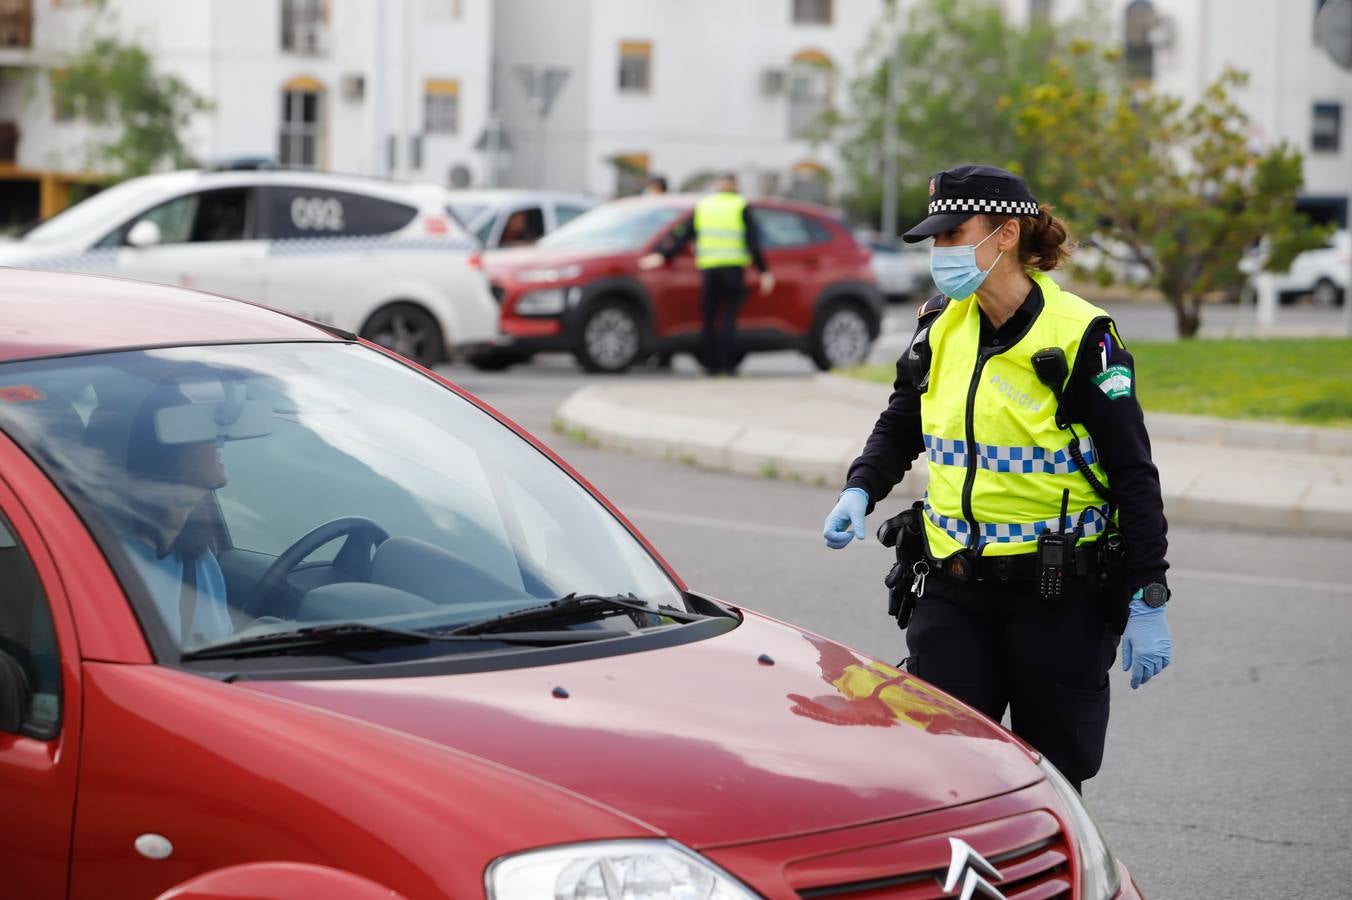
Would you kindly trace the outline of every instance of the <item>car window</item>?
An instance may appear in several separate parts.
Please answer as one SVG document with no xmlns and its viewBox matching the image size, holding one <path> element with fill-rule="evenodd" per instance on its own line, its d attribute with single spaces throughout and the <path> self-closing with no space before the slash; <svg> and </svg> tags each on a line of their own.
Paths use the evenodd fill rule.
<svg viewBox="0 0 1352 900">
<path fill-rule="evenodd" d="M 545 233 L 544 211 L 539 207 L 528 207 L 515 210 L 508 214 L 499 237 L 499 246 L 506 247 L 532 244 L 539 240 Z"/>
<path fill-rule="evenodd" d="M 89 521 L 139 612 L 158 654 L 224 638 L 260 616 L 276 617 L 278 629 L 332 618 L 389 623 L 394 616 L 409 627 L 441 627 L 575 593 L 622 594 L 684 609 L 684 600 L 663 569 L 608 511 L 557 466 L 495 419 L 434 381 L 361 346 L 336 343 L 244 345 L 136 351 L 3 364 L 0 373 L 39 394 L 96 397 L 85 427 L 61 428 L 28 404 L 0 404 L 0 424 L 38 459 Z M 320 529 L 351 526 L 375 538 L 364 563 L 343 556 L 332 534 L 295 559 L 296 588 L 279 593 L 259 584 L 263 570 Z M 194 561 L 198 602 L 186 629 L 179 618 L 186 560 Z"/>
<path fill-rule="evenodd" d="M 568 204 L 557 204 L 555 208 L 556 226 L 561 226 L 588 211 L 589 207 L 585 207 Z"/>
<path fill-rule="evenodd" d="M 457 219 L 461 224 L 467 227 L 472 227 L 478 218 L 491 208 L 485 203 L 473 203 L 460 201 L 449 203 L 447 209 L 451 215 Z"/>
<path fill-rule="evenodd" d="M 476 237 L 482 245 L 488 246 L 494 227 L 497 222 L 497 217 L 488 216 L 482 224 L 478 226 L 474 233 Z"/>
<path fill-rule="evenodd" d="M 48 602 L 31 559 L 18 539 L 8 520 L 0 512 L 0 585 L 5 586 L 0 592 L 0 649 L 13 660 L 27 681 L 30 694 L 20 733 L 43 739 L 53 738 L 59 729 L 61 705 L 61 675 L 55 630 Z"/>
<path fill-rule="evenodd" d="M 125 244 L 127 235 L 136 223 L 147 220 L 154 222 L 160 229 L 160 244 L 169 244 L 245 240 L 253 237 L 253 188 L 228 188 L 188 194 L 174 198 L 132 217 L 97 243 L 97 247 L 117 247 Z"/>
<path fill-rule="evenodd" d="M 758 229 L 763 245 L 768 248 L 785 248 L 803 246 L 829 241 L 832 237 L 830 231 L 820 223 L 809 217 L 792 211 L 769 208 L 753 207 L 752 215 Z"/>
<path fill-rule="evenodd" d="M 382 199 L 349 192 L 294 186 L 276 186 L 265 189 L 269 236 L 275 239 L 357 236 L 368 236 L 392 233 L 406 227 L 418 213 L 415 207 Z"/>
<path fill-rule="evenodd" d="M 631 250 L 641 248 L 677 218 L 688 216 L 688 212 L 677 207 L 622 203 L 599 206 L 546 236 L 538 244 L 543 247 L 570 248 L 590 248 L 608 250 Z"/>
</svg>

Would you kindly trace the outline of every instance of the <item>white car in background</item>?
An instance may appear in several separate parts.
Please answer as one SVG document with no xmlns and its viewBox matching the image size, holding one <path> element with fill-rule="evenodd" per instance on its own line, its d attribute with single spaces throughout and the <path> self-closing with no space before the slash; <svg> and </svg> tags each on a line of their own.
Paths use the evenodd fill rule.
<svg viewBox="0 0 1352 900">
<path fill-rule="evenodd" d="M 585 195 L 543 190 L 487 189 L 466 189 L 447 191 L 449 208 L 456 217 L 480 242 L 485 249 L 531 243 L 596 206 L 601 202 Z"/>
<path fill-rule="evenodd" d="M 889 300 L 905 299 L 923 300 L 937 292 L 932 280 L 929 264 L 930 244 L 910 245 L 869 230 L 855 231 L 856 240 L 871 251 L 870 266 L 877 280 L 879 288 Z"/>
<path fill-rule="evenodd" d="M 1352 235 L 1346 230 L 1335 231 L 1322 247 L 1303 252 L 1294 258 L 1288 271 L 1275 274 L 1274 287 L 1281 302 L 1290 302 L 1300 295 L 1308 294 L 1315 306 L 1331 307 L 1345 303 L 1352 264 Z M 1252 297 L 1255 290 L 1252 280 L 1262 266 L 1266 251 L 1266 244 L 1261 245 L 1246 255 L 1239 268 L 1250 278 L 1244 293 Z"/>
<path fill-rule="evenodd" d="M 0 244 L 0 266 L 109 274 L 205 290 L 255 301 L 358 334 L 428 366 L 494 340 L 499 312 L 484 274 L 477 266 L 478 246 L 447 211 L 447 190 L 435 185 L 401 184 L 360 177 L 274 169 L 182 170 L 128 180 L 101 192 L 37 226 L 19 240 Z"/>
</svg>

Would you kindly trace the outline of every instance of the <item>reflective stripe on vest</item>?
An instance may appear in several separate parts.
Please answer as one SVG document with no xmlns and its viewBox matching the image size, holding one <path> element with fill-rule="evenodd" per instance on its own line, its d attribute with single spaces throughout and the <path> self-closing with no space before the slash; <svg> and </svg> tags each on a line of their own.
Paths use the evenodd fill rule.
<svg viewBox="0 0 1352 900">
<path fill-rule="evenodd" d="M 1017 544 L 1035 541 L 1045 528 L 1055 531 L 1072 530 L 1083 520 L 1081 538 L 1097 537 L 1104 529 L 1107 522 L 1106 507 L 1098 508 L 1088 507 L 1081 514 L 1069 515 L 1063 520 L 1058 517 L 1034 522 L 1012 523 L 979 523 L 981 544 Z M 965 519 L 943 516 L 934 511 L 926 501 L 925 512 L 930 523 L 941 529 L 956 541 L 966 545 L 970 532 L 969 524 Z"/>
<path fill-rule="evenodd" d="M 1071 432 L 1056 427 L 1056 397 L 1038 378 L 1031 364 L 1032 355 L 1043 348 L 1060 347 L 1072 372 L 1086 330 L 1106 313 L 1061 288 L 1044 273 L 1033 271 L 1028 274 L 1039 286 L 1045 303 L 1022 337 L 1012 347 L 980 357 L 981 319 L 975 296 L 949 303 L 931 325 L 929 339 L 932 355 L 928 388 L 921 398 L 922 430 L 927 451 L 929 480 L 925 531 L 931 554 L 941 559 L 961 549 L 982 547 L 987 557 L 1035 552 L 1037 535 L 1044 527 L 1059 528 L 1063 492 L 1069 490 L 1068 517 L 1073 525 L 1084 515 L 1084 539 L 1096 539 L 1103 529 L 1102 502 L 1068 454 Z M 1090 470 L 1105 484 L 1109 482 L 1082 423 L 1073 423 Z"/>
<path fill-rule="evenodd" d="M 736 193 L 718 192 L 699 200 L 694 212 L 694 225 L 696 233 L 696 266 L 701 269 L 736 266 L 748 266 L 752 261 L 746 243 L 744 212 L 748 202 Z"/>
<path fill-rule="evenodd" d="M 1078 471 L 1067 449 L 1052 451 L 1036 446 L 1004 447 L 977 443 L 975 447 L 978 467 L 992 471 L 1025 474 L 1065 474 Z M 929 461 L 941 465 L 966 467 L 968 463 L 965 440 L 948 440 L 925 434 L 924 441 Z M 1092 467 L 1098 460 L 1092 440 L 1087 435 L 1079 442 L 1084 461 Z"/>
</svg>

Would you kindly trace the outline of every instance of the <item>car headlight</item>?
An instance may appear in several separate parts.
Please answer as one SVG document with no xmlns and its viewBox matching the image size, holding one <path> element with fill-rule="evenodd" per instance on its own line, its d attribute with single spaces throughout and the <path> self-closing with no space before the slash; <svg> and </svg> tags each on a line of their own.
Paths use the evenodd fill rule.
<svg viewBox="0 0 1352 900">
<path fill-rule="evenodd" d="M 583 272 L 580 265 L 573 264 L 556 268 L 545 268 L 533 270 L 527 270 L 517 273 L 516 280 L 522 283 L 539 283 L 569 281 L 577 277 Z"/>
<path fill-rule="evenodd" d="M 522 315 L 553 315 L 563 312 L 566 302 L 565 289 L 561 288 L 548 289 L 526 292 L 517 301 L 515 305 L 515 313 Z"/>
<path fill-rule="evenodd" d="M 1116 861 L 1099 829 L 1078 793 L 1053 765 L 1044 758 L 1038 763 L 1049 783 L 1060 797 L 1068 813 L 1078 846 L 1082 888 L 1081 896 L 1089 900 L 1108 900 L 1118 893 L 1121 886 Z"/>
<path fill-rule="evenodd" d="M 529 851 L 501 858 L 490 865 L 485 876 L 489 900 L 538 900 L 543 897 L 558 900 L 626 900 L 641 897 L 656 900 L 754 900 L 758 896 L 712 863 L 676 842 L 664 840 L 622 840 L 579 844 Z"/>
</svg>

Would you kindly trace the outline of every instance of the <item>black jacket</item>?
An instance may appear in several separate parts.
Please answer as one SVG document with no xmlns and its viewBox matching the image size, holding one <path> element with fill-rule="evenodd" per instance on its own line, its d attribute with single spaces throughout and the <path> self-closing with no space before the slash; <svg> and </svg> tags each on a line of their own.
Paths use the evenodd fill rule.
<svg viewBox="0 0 1352 900">
<path fill-rule="evenodd" d="M 1152 462 L 1150 444 L 1137 394 L 1139 379 L 1134 377 L 1131 395 L 1112 401 L 1092 380 L 1103 364 L 1098 347 L 1109 327 L 1106 319 L 1090 327 L 1084 338 L 1063 399 L 1071 421 L 1085 424 L 1118 505 L 1120 524 L 1127 552 L 1128 587 L 1130 591 L 1154 581 L 1165 583 L 1167 532 L 1157 468 Z M 861 487 L 870 495 L 869 511 L 883 500 L 925 450 L 921 422 L 921 399 L 903 354 L 897 364 L 897 375 L 887 408 L 882 412 L 859 457 L 850 466 L 845 487 Z M 981 341 L 983 346 L 1012 346 L 1024 335 L 1045 303 L 1036 282 L 1022 306 L 998 330 L 981 313 Z M 1108 365 L 1123 365 L 1135 373 L 1132 355 L 1114 339 Z"/>
</svg>

